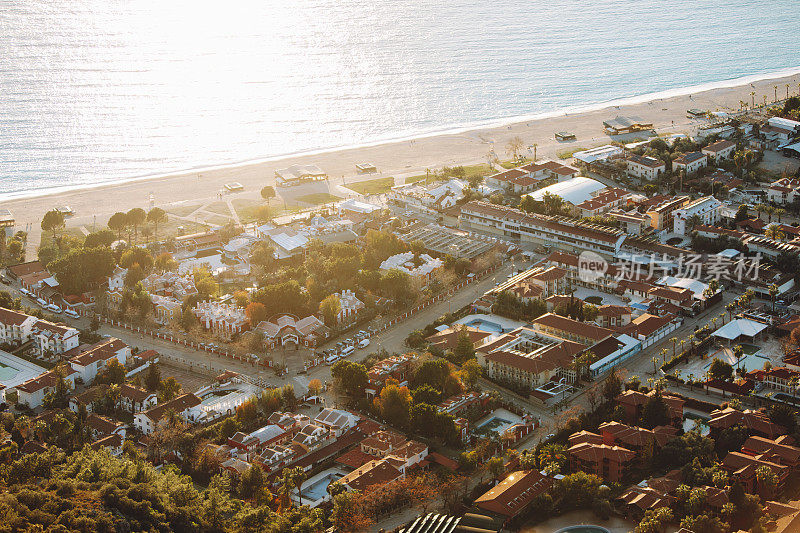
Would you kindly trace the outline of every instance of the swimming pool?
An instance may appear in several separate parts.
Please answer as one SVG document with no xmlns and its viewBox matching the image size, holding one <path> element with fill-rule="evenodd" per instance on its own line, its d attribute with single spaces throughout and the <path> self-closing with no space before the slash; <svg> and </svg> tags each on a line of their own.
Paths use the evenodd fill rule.
<svg viewBox="0 0 800 533">
<path fill-rule="evenodd" d="M 0 363 L 0 381 L 6 381 L 12 379 L 18 374 L 19 370 L 13 367 Z"/>
<path fill-rule="evenodd" d="M 490 321 L 483 319 L 474 319 L 466 323 L 467 327 L 468 326 L 474 327 L 482 331 L 489 333 L 502 333 L 504 329 L 500 325 Z"/>
<path fill-rule="evenodd" d="M 495 432 L 502 435 L 507 429 L 523 421 L 521 417 L 503 408 L 499 408 L 490 413 L 476 423 L 476 429 L 483 429 Z"/>
<path fill-rule="evenodd" d="M 308 480 L 302 487 L 302 496 L 304 504 L 311 504 L 317 502 L 317 504 L 323 500 L 328 496 L 327 487 L 332 483 L 344 477 L 344 472 L 337 468 L 332 468 L 324 471 Z"/>
<path fill-rule="evenodd" d="M 574 526 L 570 526 L 559 530 L 555 533 L 610 533 L 610 531 L 604 527 L 593 525 L 578 525 Z"/>
</svg>

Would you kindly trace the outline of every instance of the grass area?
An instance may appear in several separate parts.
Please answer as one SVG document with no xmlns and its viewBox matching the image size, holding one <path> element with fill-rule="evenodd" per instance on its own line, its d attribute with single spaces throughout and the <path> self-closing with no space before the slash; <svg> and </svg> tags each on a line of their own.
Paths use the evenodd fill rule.
<svg viewBox="0 0 800 533">
<path fill-rule="evenodd" d="M 195 204 L 191 205 L 181 205 L 171 206 L 164 209 L 170 214 L 173 214 L 177 216 L 187 216 L 189 215 L 200 207 L 201 207 L 201 204 Z"/>
<path fill-rule="evenodd" d="M 501 161 L 500 165 L 505 169 L 511 169 L 525 164 L 528 162 L 528 158 L 523 157 L 516 162 L 511 160 L 507 161 Z"/>
<path fill-rule="evenodd" d="M 334 202 L 341 200 L 342 198 L 338 196 L 325 192 L 318 193 L 313 193 L 297 197 L 296 200 L 302 202 L 312 205 L 317 205 Z"/>
<path fill-rule="evenodd" d="M 230 216 L 230 211 L 228 207 L 226 202 L 219 201 L 211 204 L 205 207 L 204 210 L 209 212 L 226 216 Z"/>
<path fill-rule="evenodd" d="M 199 219 L 209 224 L 223 226 L 235 220 L 229 216 L 213 215 L 204 215 Z"/>
<path fill-rule="evenodd" d="M 586 150 L 586 148 L 580 147 L 576 147 L 578 148 L 573 148 L 566 150 L 558 152 L 557 153 L 557 157 L 560 159 L 567 159 L 572 157 L 575 152 Z"/>
<path fill-rule="evenodd" d="M 233 199 L 232 204 L 243 224 L 250 223 L 256 221 L 255 214 L 256 209 L 263 203 L 259 201 L 248 199 Z M 273 217 L 278 217 L 289 213 L 293 213 L 299 211 L 301 207 L 295 206 L 291 206 L 287 209 L 282 202 L 276 201 L 271 201 L 270 206 L 271 212 Z"/>
<path fill-rule="evenodd" d="M 381 194 L 389 191 L 393 187 L 395 182 L 393 177 L 388 177 L 384 178 L 381 178 L 358 182 L 345 185 L 345 187 L 358 193 L 364 195 Z"/>
</svg>

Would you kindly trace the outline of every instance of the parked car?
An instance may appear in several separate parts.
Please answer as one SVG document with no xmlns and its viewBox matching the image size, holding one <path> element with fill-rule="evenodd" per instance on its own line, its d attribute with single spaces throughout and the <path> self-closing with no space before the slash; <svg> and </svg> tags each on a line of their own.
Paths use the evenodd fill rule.
<svg viewBox="0 0 800 533">
<path fill-rule="evenodd" d="M 340 355 L 341 358 L 347 357 L 355 351 L 355 347 L 353 346 L 347 346 L 347 347 L 343 349 Z"/>
<path fill-rule="evenodd" d="M 363 339 L 358 343 L 358 347 L 360 348 L 364 348 L 368 346 L 369 346 L 370 343 L 369 339 L 365 339 L 367 338 Z"/>
<path fill-rule="evenodd" d="M 64 311 L 64 315 L 65 314 L 70 317 L 75 319 L 79 319 L 80 318 L 80 314 L 70 309 L 68 309 Z"/>
<path fill-rule="evenodd" d="M 46 309 L 49 304 L 43 299 L 41 298 L 37 298 L 36 301 L 37 304 L 41 307 Z"/>
<path fill-rule="evenodd" d="M 6 278 L 7 277 L 1 276 L 0 277 L 0 283 L 2 283 L 6 285 L 11 285 L 11 281 Z"/>
<path fill-rule="evenodd" d="M 49 304 L 45 306 L 46 309 L 54 313 L 59 314 L 63 311 L 62 310 L 58 305 L 53 304 Z"/>
</svg>

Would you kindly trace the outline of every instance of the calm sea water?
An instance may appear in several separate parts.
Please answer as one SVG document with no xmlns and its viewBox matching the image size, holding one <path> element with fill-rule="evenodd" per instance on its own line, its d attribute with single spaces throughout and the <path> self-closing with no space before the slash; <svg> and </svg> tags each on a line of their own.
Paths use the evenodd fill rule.
<svg viewBox="0 0 800 533">
<path fill-rule="evenodd" d="M 68 0 L 0 0 L 0 194 L 71 186 L 407 136 L 748 75 L 772 72 L 800 65 L 800 2 L 780 0 L 547 0 L 414 0 L 242 0 L 223 2 Z"/>
</svg>

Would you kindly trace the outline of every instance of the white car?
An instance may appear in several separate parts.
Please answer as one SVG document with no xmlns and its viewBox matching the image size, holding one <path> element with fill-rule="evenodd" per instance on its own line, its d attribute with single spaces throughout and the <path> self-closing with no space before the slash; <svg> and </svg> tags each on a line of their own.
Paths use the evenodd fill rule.
<svg viewBox="0 0 800 533">
<path fill-rule="evenodd" d="M 26 289 L 22 288 L 20 289 L 20 293 L 26 296 L 28 296 L 31 294 Z"/>
<path fill-rule="evenodd" d="M 58 306 L 54 304 L 47 304 L 46 309 L 54 313 L 59 314 L 62 312 L 62 309 Z"/>
<path fill-rule="evenodd" d="M 70 317 L 75 319 L 79 319 L 80 317 L 80 315 L 76 312 L 74 310 L 68 309 L 64 311 L 64 315 L 65 314 Z"/>
<path fill-rule="evenodd" d="M 37 298 L 36 301 L 36 302 L 40 307 L 45 308 L 49 305 L 46 301 L 41 298 Z"/>
<path fill-rule="evenodd" d="M 358 347 L 360 348 L 364 348 L 368 346 L 369 346 L 370 342 L 369 339 L 365 338 L 358 343 Z"/>
<path fill-rule="evenodd" d="M 348 356 L 354 352 L 356 347 L 352 346 L 348 346 L 342 350 L 339 357 L 344 358 Z"/>
</svg>

